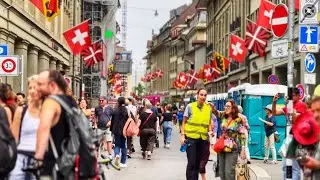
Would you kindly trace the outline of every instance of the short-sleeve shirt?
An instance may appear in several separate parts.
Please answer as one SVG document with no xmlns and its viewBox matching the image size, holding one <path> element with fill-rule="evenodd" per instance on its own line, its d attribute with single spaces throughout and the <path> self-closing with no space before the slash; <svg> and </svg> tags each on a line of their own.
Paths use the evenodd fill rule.
<svg viewBox="0 0 320 180">
<path fill-rule="evenodd" d="M 98 122 L 97 124 L 98 128 L 102 130 L 106 130 L 107 128 L 107 124 L 112 118 L 112 116 L 113 110 L 111 106 L 107 106 L 103 108 L 104 107 L 98 106 L 95 110 L 95 114 L 97 118 Z"/>
<path fill-rule="evenodd" d="M 266 121 L 271 122 L 269 123 L 273 123 L 273 126 L 269 126 L 266 124 L 264 124 L 266 136 L 268 137 L 272 134 L 276 132 L 276 120 L 274 116 L 271 116 L 270 119 L 267 115 L 266 117 Z"/>
</svg>

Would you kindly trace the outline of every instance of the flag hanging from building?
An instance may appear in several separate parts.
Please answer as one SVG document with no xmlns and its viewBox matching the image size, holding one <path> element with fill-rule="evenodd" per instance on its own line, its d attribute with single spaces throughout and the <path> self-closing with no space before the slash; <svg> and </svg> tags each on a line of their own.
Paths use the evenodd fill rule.
<svg viewBox="0 0 320 180">
<path fill-rule="evenodd" d="M 267 45 L 267 42 L 271 35 L 268 31 L 263 28 L 252 22 L 248 22 L 246 29 L 246 37 L 245 39 L 246 47 L 256 53 L 260 55 L 259 56 L 263 57 L 265 54 L 264 50 Z"/>
<path fill-rule="evenodd" d="M 211 68 L 208 64 L 204 64 L 203 67 L 203 79 L 208 82 L 209 80 L 209 82 L 213 80 L 213 77 L 211 72 Z"/>
<path fill-rule="evenodd" d="M 261 0 L 260 4 L 259 11 L 257 19 L 257 25 L 263 27 L 267 29 L 271 29 L 271 21 L 272 15 L 276 6 L 276 5 L 271 2 L 267 0 Z"/>
<path fill-rule="evenodd" d="M 198 72 L 192 69 L 190 69 L 189 72 L 189 83 L 193 85 L 197 83 L 200 77 Z"/>
<path fill-rule="evenodd" d="M 163 77 L 164 73 L 161 69 L 158 69 L 156 72 L 156 77 L 161 78 Z"/>
<path fill-rule="evenodd" d="M 230 63 L 230 61 L 222 55 L 216 52 L 214 54 L 213 60 L 211 62 L 211 67 L 212 67 L 221 72 L 225 72 L 229 67 Z"/>
<path fill-rule="evenodd" d="M 77 25 L 63 33 L 64 36 L 68 44 L 74 55 L 76 55 L 83 51 L 85 49 L 89 48 L 91 45 L 91 38 L 89 33 L 90 33 L 88 20 Z"/>
<path fill-rule="evenodd" d="M 183 86 L 184 86 L 188 83 L 189 77 L 186 73 L 182 72 L 180 72 L 178 76 L 178 82 Z"/>
<path fill-rule="evenodd" d="M 229 56 L 231 59 L 240 63 L 243 63 L 247 55 L 247 51 L 248 51 L 247 47 L 244 45 L 246 45 L 244 40 L 237 36 L 232 34 L 230 39 L 229 52 Z"/>
<path fill-rule="evenodd" d="M 94 43 L 88 48 L 81 52 L 82 57 L 83 55 L 83 60 L 84 60 L 87 67 L 90 67 L 99 62 L 104 60 L 102 56 L 101 41 L 99 41 Z"/>
<path fill-rule="evenodd" d="M 47 20 L 51 22 L 54 18 L 60 14 L 60 10 L 61 0 L 30 0 L 41 13 L 45 16 Z"/>
</svg>

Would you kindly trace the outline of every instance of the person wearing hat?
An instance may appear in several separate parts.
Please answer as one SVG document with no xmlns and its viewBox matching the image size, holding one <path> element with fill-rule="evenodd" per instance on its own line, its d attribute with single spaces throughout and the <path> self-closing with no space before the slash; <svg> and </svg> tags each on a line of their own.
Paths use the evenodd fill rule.
<svg viewBox="0 0 320 180">
<path fill-rule="evenodd" d="M 112 140 L 113 142 L 112 134 L 110 130 L 111 121 L 112 115 L 113 110 L 111 106 L 108 106 L 107 101 L 107 97 L 105 96 L 101 96 L 99 100 L 99 106 L 95 108 L 95 115 L 97 119 L 97 128 L 98 135 L 105 134 L 104 139 L 105 145 L 107 150 L 109 154 L 109 158 L 112 159 Z"/>
<path fill-rule="evenodd" d="M 275 145 L 275 133 L 277 132 L 276 127 L 276 120 L 272 113 L 272 105 L 268 105 L 265 107 L 266 117 L 264 123 L 266 137 L 265 138 L 265 157 L 263 162 L 265 163 L 269 163 L 269 152 L 271 148 L 271 150 L 273 159 L 271 163 L 273 164 L 277 164 L 276 150 Z"/>
<path fill-rule="evenodd" d="M 307 105 L 300 100 L 300 91 L 298 88 L 294 88 L 293 91 L 292 95 L 293 103 L 293 107 L 294 111 L 293 116 L 293 124 L 295 120 L 298 114 L 301 114 L 307 111 Z M 276 108 L 276 104 L 279 98 L 280 98 L 279 94 L 276 94 L 273 99 L 272 107 L 272 111 L 274 116 L 283 115 L 287 116 L 288 114 L 287 107 L 285 107 L 282 109 L 278 109 Z M 292 174 L 293 180 L 300 180 L 301 172 L 300 166 L 296 160 L 293 160 L 292 163 Z M 283 169 L 284 179 L 286 179 L 286 161 L 284 157 L 283 159 Z M 291 131 L 290 134 L 292 134 Z"/>
<path fill-rule="evenodd" d="M 319 139 L 318 139 L 320 132 L 319 133 L 320 121 L 320 85 L 318 85 L 314 91 L 314 95 L 311 100 L 311 111 L 313 114 L 313 118 L 310 117 L 310 113 L 309 115 L 305 115 L 305 117 L 298 117 L 296 123 L 293 128 L 293 132 L 294 136 L 299 143 L 302 144 L 312 144 L 316 143 L 316 148 L 315 152 L 313 156 L 308 155 L 303 157 L 303 158 L 300 162 L 301 165 L 305 168 L 312 170 L 312 175 L 311 179 L 316 180 L 320 179 L 320 152 Z"/>
</svg>

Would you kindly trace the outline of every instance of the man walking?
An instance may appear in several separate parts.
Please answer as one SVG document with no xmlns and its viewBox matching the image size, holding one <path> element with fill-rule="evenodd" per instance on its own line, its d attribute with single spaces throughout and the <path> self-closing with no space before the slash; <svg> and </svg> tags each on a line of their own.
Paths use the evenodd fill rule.
<svg viewBox="0 0 320 180">
<path fill-rule="evenodd" d="M 112 159 L 112 134 L 110 130 L 111 121 L 112 115 L 112 109 L 107 103 L 107 97 L 105 96 L 101 96 L 99 100 L 100 105 L 95 109 L 95 115 L 97 119 L 97 131 L 99 138 L 103 133 L 104 135 L 104 139 L 103 139 L 105 147 L 108 152 L 109 158 Z"/>
<path fill-rule="evenodd" d="M 134 115 L 133 119 L 136 120 L 137 112 L 137 107 L 133 104 L 134 102 L 134 100 L 132 96 L 129 96 L 127 99 L 127 107 L 128 111 L 132 113 Z M 133 137 L 127 137 L 127 141 L 128 155 L 127 153 L 128 158 L 131 158 L 131 154 L 134 152 L 135 152 L 133 144 Z"/>
<path fill-rule="evenodd" d="M 207 155 L 209 150 L 209 139 L 208 135 L 214 136 L 213 135 L 211 119 L 212 117 L 211 108 L 209 104 L 205 103 L 207 95 L 207 91 L 204 89 L 199 89 L 197 93 L 197 102 L 194 102 L 187 105 L 184 115 L 184 118 L 181 129 L 181 136 L 180 141 L 181 145 L 188 144 L 187 151 L 188 165 L 187 163 L 186 176 L 187 180 L 198 180 L 199 176 L 199 173 L 203 174 L 207 172 L 205 172 L 205 167 L 200 168 L 200 164 L 204 159 L 208 160 L 209 156 Z"/>
<path fill-rule="evenodd" d="M 62 149 L 61 147 L 64 140 L 69 137 L 70 133 L 66 111 L 64 110 L 58 102 L 51 98 L 46 98 L 43 103 L 40 115 L 40 124 L 38 129 L 37 136 L 36 151 L 34 157 L 36 162 L 35 163 L 37 167 L 43 167 L 43 171 L 42 175 L 47 177 L 49 180 L 53 175 L 53 170 L 56 160 L 50 144 L 47 152 L 46 150 L 49 143 L 49 137 L 51 136 L 56 147 L 57 152 L 58 156 L 62 156 Z M 47 70 L 39 74 L 38 83 L 38 91 L 45 97 L 52 95 L 56 95 L 65 101 L 70 107 L 70 108 L 78 106 L 71 96 L 67 96 L 66 94 L 68 86 L 63 76 L 58 71 L 54 70 Z M 57 179 L 64 179 L 58 175 Z"/>
</svg>

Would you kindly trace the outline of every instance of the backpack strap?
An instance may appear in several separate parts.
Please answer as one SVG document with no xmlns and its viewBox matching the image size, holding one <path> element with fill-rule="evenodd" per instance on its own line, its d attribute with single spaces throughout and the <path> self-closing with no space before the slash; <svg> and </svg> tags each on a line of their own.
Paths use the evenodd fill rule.
<svg viewBox="0 0 320 180">
<path fill-rule="evenodd" d="M 60 97 L 56 95 L 52 95 L 48 97 L 51 98 L 57 101 L 68 114 L 68 115 L 72 115 L 73 113 L 73 112 L 68 104 Z"/>
<path fill-rule="evenodd" d="M 21 133 L 22 123 L 25 115 L 28 108 L 28 105 L 25 105 L 21 108 L 23 108 L 21 116 L 20 126 L 19 131 L 19 141 L 20 143 Z"/>
</svg>

